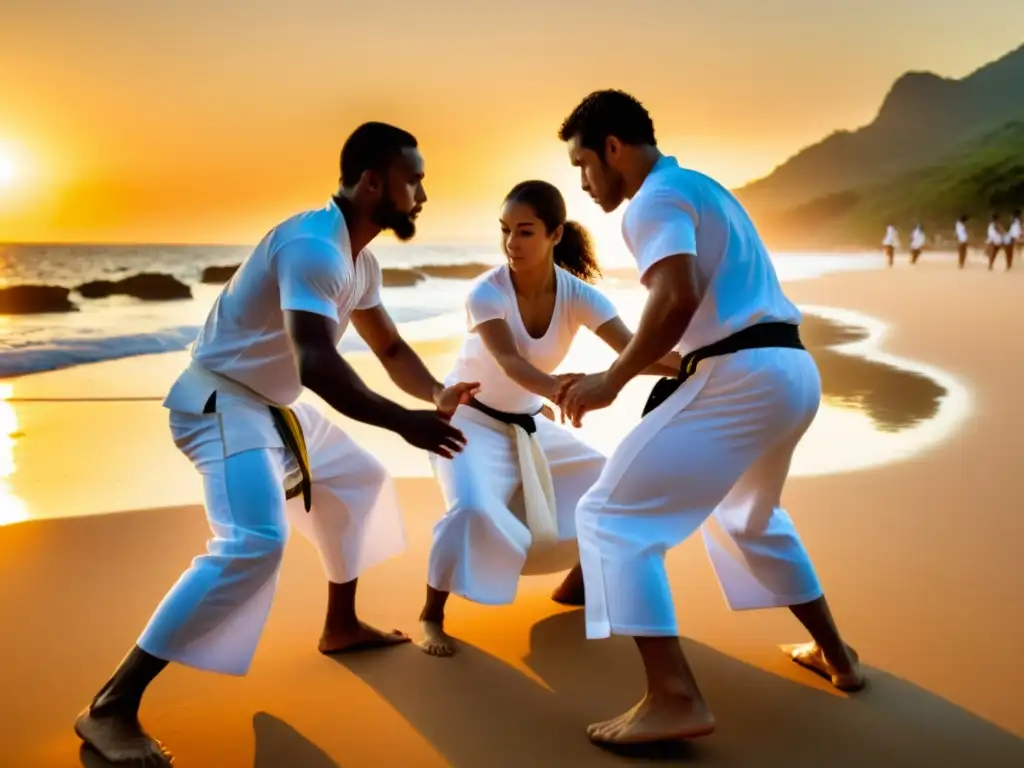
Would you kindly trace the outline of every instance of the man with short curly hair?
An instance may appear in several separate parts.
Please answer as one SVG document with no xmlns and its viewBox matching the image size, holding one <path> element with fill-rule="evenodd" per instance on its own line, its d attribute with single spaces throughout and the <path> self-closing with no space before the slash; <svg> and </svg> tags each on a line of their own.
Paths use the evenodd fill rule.
<svg viewBox="0 0 1024 768">
<path fill-rule="evenodd" d="M 829 678 L 837 688 L 850 691 L 864 686 L 856 655 L 839 636 L 808 554 L 780 500 L 793 452 L 820 407 L 821 383 L 816 364 L 799 340 L 800 313 L 784 294 L 767 251 L 746 212 L 732 194 L 708 176 L 684 168 L 657 148 L 652 118 L 637 100 L 622 91 L 598 91 L 585 98 L 559 130 L 584 189 L 608 213 L 630 199 L 621 228 L 649 295 L 635 336 L 606 372 L 569 380 L 555 400 L 577 426 L 586 412 L 609 405 L 627 382 L 675 347 L 684 357 L 680 375 L 658 383 L 638 424 L 612 454 L 599 478 L 577 506 L 577 528 L 584 582 L 587 637 L 633 636 L 646 668 L 648 691 L 641 703 L 620 717 L 590 726 L 589 735 L 597 743 L 624 744 L 697 737 L 713 732 L 715 723 L 681 649 L 664 554 L 700 528 L 726 599 L 733 610 L 787 606 L 808 630 L 814 641 L 786 649 L 793 660 Z"/>
</svg>

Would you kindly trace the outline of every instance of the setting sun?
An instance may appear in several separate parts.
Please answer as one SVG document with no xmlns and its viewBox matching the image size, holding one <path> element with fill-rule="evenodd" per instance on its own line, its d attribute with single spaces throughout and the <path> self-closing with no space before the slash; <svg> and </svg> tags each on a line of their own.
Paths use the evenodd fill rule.
<svg viewBox="0 0 1024 768">
<path fill-rule="evenodd" d="M 13 149 L 1 144 L 0 145 L 0 190 L 9 188 L 14 186 L 18 176 L 18 166 Z"/>
</svg>

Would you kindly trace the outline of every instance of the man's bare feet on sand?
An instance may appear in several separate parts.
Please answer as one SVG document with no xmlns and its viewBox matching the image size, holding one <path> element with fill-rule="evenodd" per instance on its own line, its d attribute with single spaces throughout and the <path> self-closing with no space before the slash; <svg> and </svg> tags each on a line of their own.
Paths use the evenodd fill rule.
<svg viewBox="0 0 1024 768">
<path fill-rule="evenodd" d="M 325 631 L 319 642 L 319 649 L 321 653 L 329 655 L 379 648 L 411 642 L 411 638 L 399 630 L 395 629 L 390 632 L 379 630 L 360 621 L 359 624 L 351 629 Z"/>
<path fill-rule="evenodd" d="M 130 765 L 134 768 L 165 768 L 173 764 L 173 758 L 170 752 L 144 730 L 135 714 L 102 714 L 94 712 L 89 708 L 80 713 L 74 727 L 79 738 L 108 763 Z"/>
<path fill-rule="evenodd" d="M 832 663 L 831 660 L 826 659 L 820 647 L 813 641 L 808 643 L 783 645 L 779 648 L 796 663 L 823 677 L 831 682 L 834 687 L 845 692 L 855 692 L 864 688 L 866 681 L 859 668 L 859 657 L 853 648 L 846 646 L 847 658 Z"/>
<path fill-rule="evenodd" d="M 595 743 L 607 745 L 630 745 L 691 739 L 707 735 L 714 731 L 717 722 L 703 701 L 697 702 L 687 696 L 655 695 L 648 693 L 642 701 L 629 711 L 613 719 L 590 725 L 587 730 L 589 738 Z"/>
<path fill-rule="evenodd" d="M 427 655 L 446 657 L 453 655 L 456 650 L 455 640 L 445 632 L 441 623 L 431 621 L 421 620 L 420 625 L 423 637 L 417 644 Z"/>
<path fill-rule="evenodd" d="M 581 607 L 585 605 L 584 583 L 581 566 L 577 564 L 569 573 L 558 588 L 553 593 L 551 598 L 554 602 L 565 605 Z"/>
</svg>

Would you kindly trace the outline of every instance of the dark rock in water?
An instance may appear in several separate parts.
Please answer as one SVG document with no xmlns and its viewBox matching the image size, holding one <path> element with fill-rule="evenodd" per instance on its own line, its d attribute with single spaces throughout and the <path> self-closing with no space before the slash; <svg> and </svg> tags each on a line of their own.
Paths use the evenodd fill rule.
<svg viewBox="0 0 1024 768">
<path fill-rule="evenodd" d="M 117 290 L 117 283 L 105 280 L 99 280 L 90 282 L 80 285 L 76 289 L 83 298 L 90 299 L 106 297 L 121 292 Z"/>
<path fill-rule="evenodd" d="M 413 286 L 427 278 L 422 272 L 412 269 L 382 268 L 382 283 L 384 287 L 404 287 Z"/>
<path fill-rule="evenodd" d="M 467 279 L 475 277 L 493 268 L 494 265 L 479 263 L 468 263 L 464 264 L 444 265 L 427 265 L 416 268 L 426 276 L 432 277 L 452 279 Z"/>
<path fill-rule="evenodd" d="M 191 288 L 170 275 L 159 273 L 141 273 L 116 281 L 93 281 L 80 285 L 77 290 L 83 297 L 88 299 L 103 298 L 113 295 L 126 295 L 145 300 L 167 300 L 192 298 Z"/>
<path fill-rule="evenodd" d="M 29 314 L 77 311 L 77 307 L 69 300 L 70 289 L 58 286 L 38 285 L 19 285 L 0 289 L 0 314 Z"/>
<path fill-rule="evenodd" d="M 229 281 L 240 266 L 240 264 L 235 265 L 221 266 L 213 266 L 205 268 L 202 273 L 201 282 L 205 284 L 222 284 Z"/>
</svg>

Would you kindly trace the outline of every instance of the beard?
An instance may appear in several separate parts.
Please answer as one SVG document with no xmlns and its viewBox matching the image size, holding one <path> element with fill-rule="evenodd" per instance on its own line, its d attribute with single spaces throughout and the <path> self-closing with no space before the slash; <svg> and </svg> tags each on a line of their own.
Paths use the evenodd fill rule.
<svg viewBox="0 0 1024 768">
<path fill-rule="evenodd" d="M 396 207 L 388 194 L 389 190 L 385 188 L 383 196 L 373 211 L 372 216 L 373 223 L 385 230 L 391 230 L 400 241 L 407 241 L 412 239 L 416 231 L 416 225 L 412 214 L 400 211 Z"/>
<path fill-rule="evenodd" d="M 602 161 L 604 176 L 605 187 L 603 193 L 599 202 L 601 207 L 607 212 L 611 212 L 618 208 L 625 198 L 625 180 L 623 176 Z"/>
</svg>

